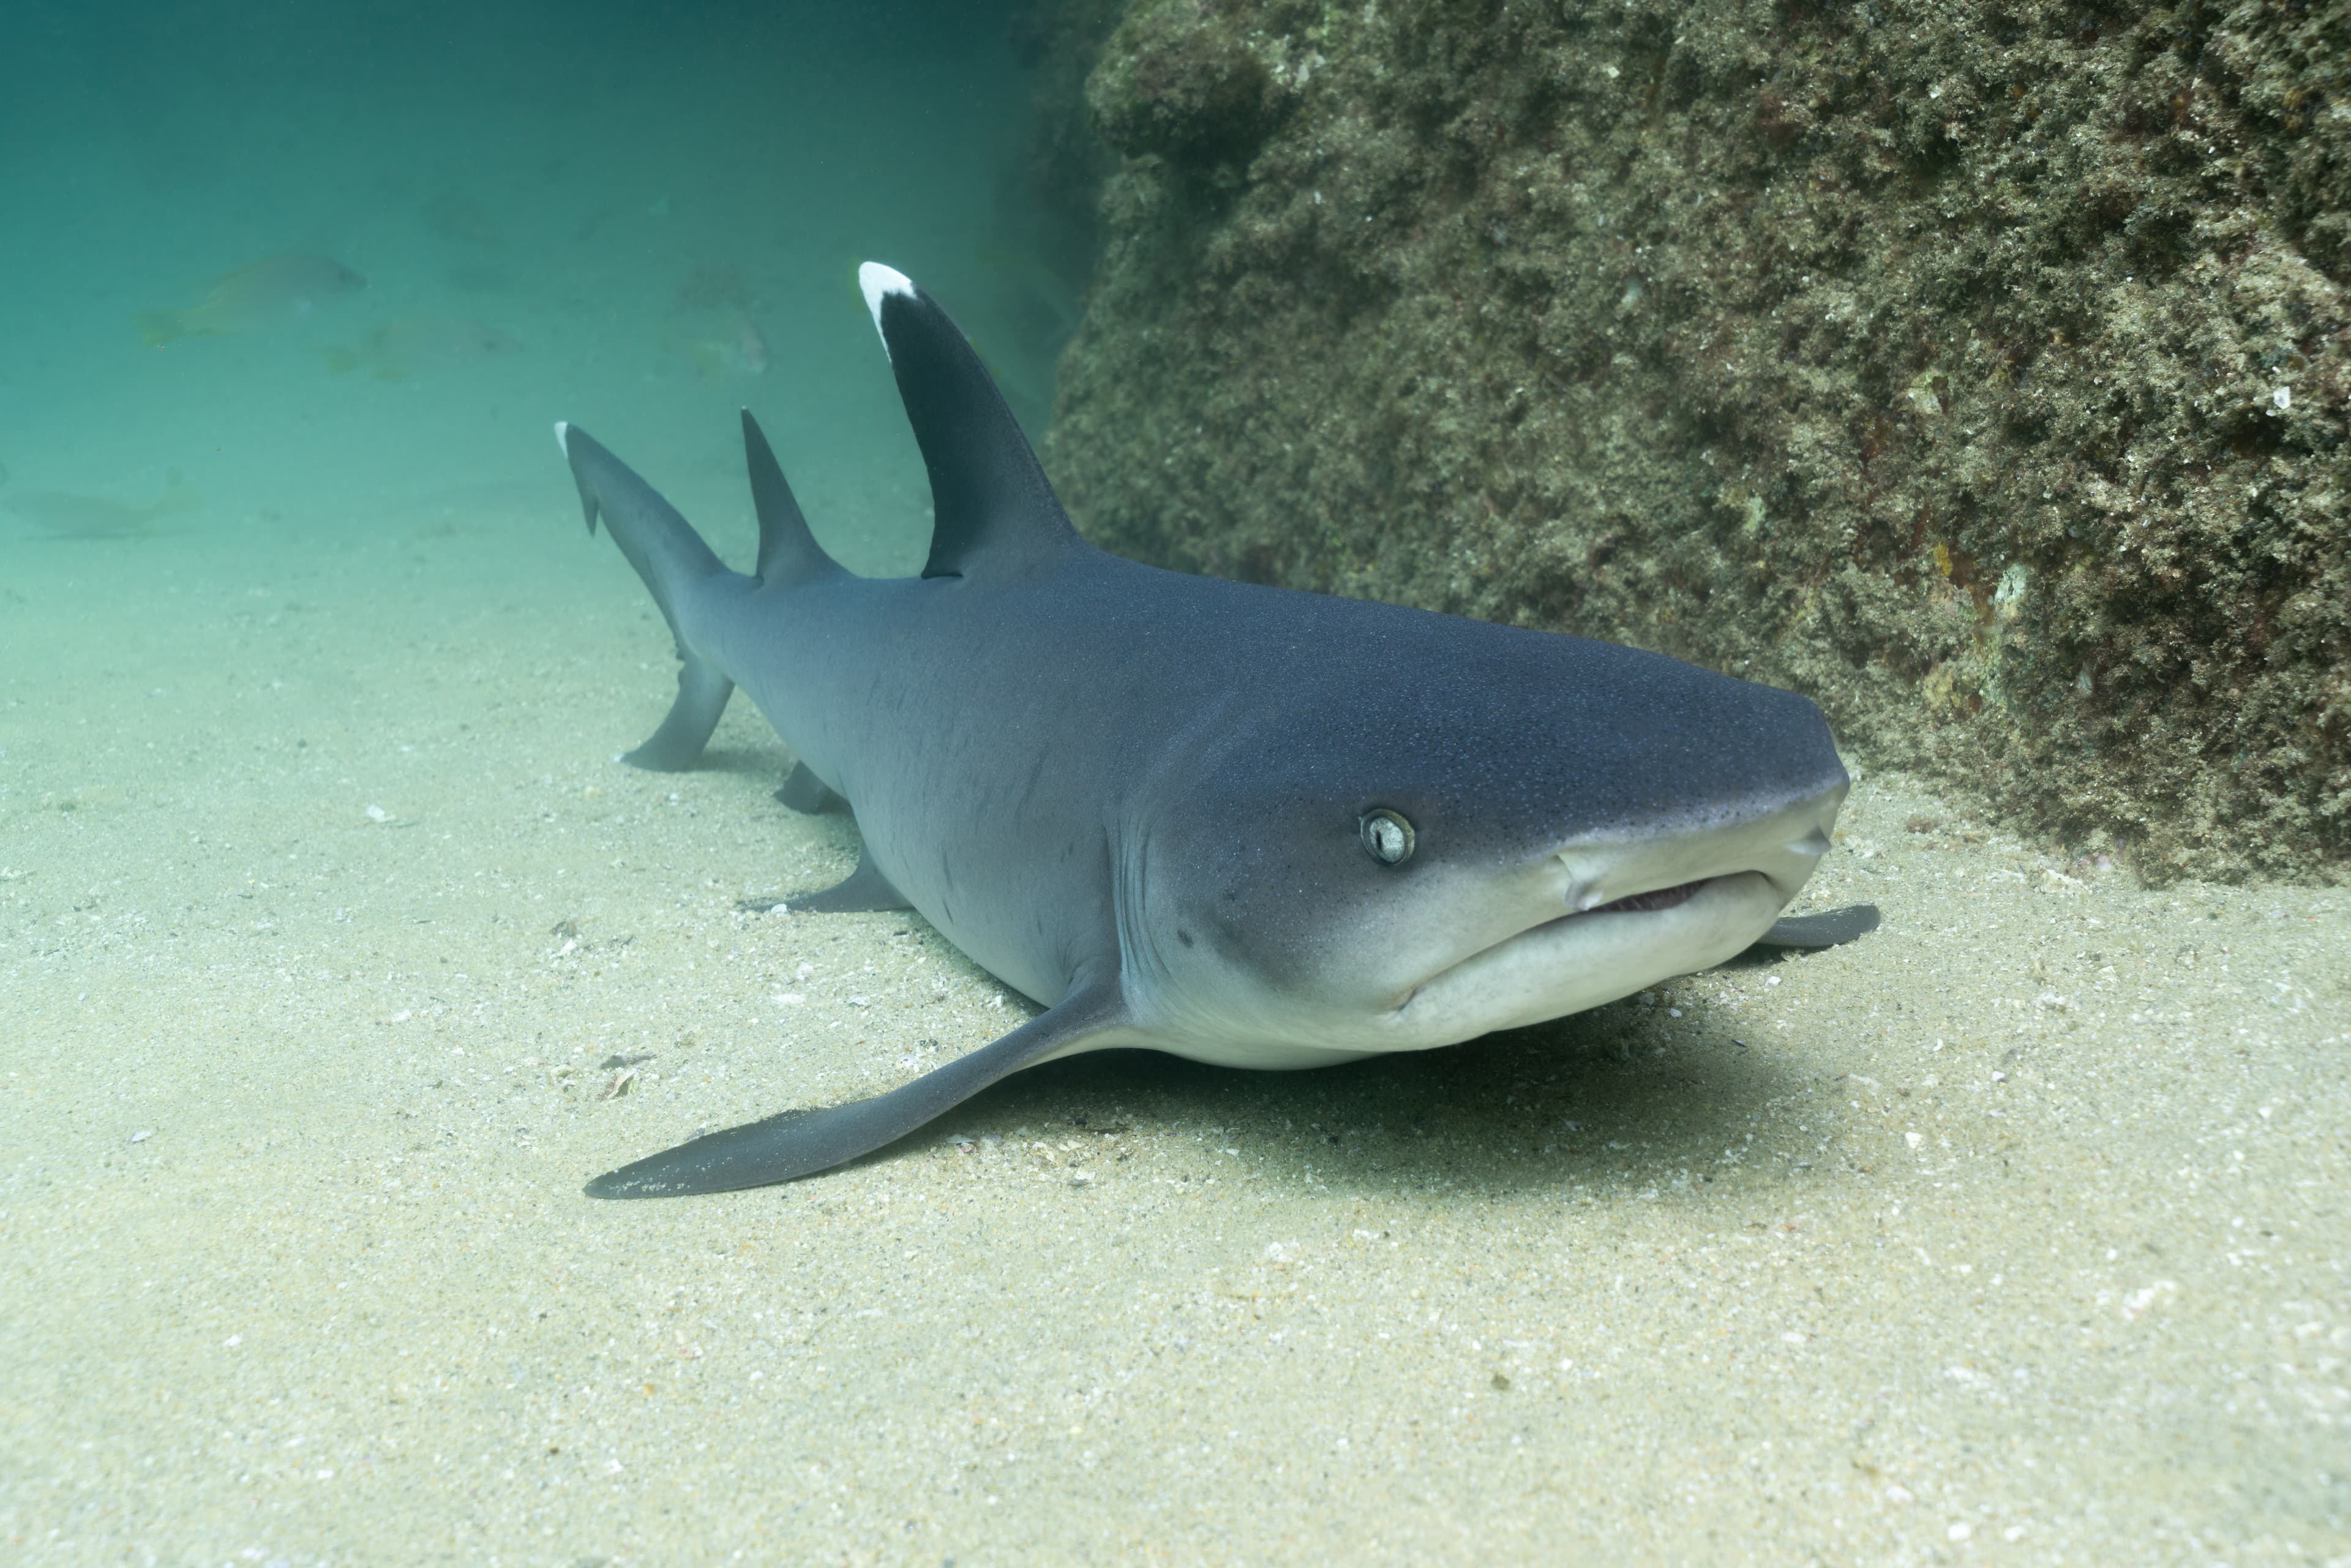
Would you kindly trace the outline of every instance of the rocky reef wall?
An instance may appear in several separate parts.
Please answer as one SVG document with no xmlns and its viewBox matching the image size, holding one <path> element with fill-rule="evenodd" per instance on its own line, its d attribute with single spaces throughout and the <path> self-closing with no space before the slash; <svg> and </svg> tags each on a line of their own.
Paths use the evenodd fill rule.
<svg viewBox="0 0 2351 1568">
<path fill-rule="evenodd" d="M 1857 755 L 1954 780 L 2028 828 L 2154 876 L 2342 875 L 2351 863 L 2351 5 L 1806 4 L 1745 0 L 1136 0 L 1083 79 L 1090 124 L 1120 158 L 1100 198 L 1100 259 L 1085 326 L 1066 354 L 1048 463 L 1082 528 L 1107 549 L 1190 570 L 1382 599 L 1626 641 L 1813 695 Z"/>
</svg>

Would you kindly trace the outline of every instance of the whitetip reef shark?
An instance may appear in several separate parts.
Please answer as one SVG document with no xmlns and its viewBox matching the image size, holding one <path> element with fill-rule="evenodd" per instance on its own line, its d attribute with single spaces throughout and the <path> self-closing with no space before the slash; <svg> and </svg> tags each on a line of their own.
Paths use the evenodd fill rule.
<svg viewBox="0 0 2351 1568">
<path fill-rule="evenodd" d="M 1046 1009 L 1000 1039 L 884 1094 L 715 1132 L 594 1179 L 590 1197 L 643 1197 L 747 1188 L 818 1173 L 891 1143 L 1015 1071 L 1091 1050 L 1140 1046 L 1224 1066 L 1294 1069 L 1444 1046 L 1584 1009 L 1728 959 L 1756 943 L 1827 946 L 1876 925 L 1872 907 L 1778 921 L 1824 852 L 1849 781 L 1820 710 L 1806 698 L 1615 644 L 1401 607 L 1170 572 L 1110 556 L 1080 538 L 985 367 L 937 302 L 890 267 L 867 263 L 859 277 L 929 475 L 935 525 L 919 578 L 869 580 L 845 571 L 815 541 L 759 426 L 742 416 L 759 538 L 755 572 L 733 573 L 657 492 L 576 425 L 555 426 L 592 531 L 600 516 L 667 619 L 682 666 L 675 703 L 654 736 L 624 760 L 659 771 L 692 767 L 739 685 L 797 758 L 779 798 L 803 811 L 849 805 L 864 843 L 856 871 L 834 888 L 789 900 L 792 911 L 915 910 L 981 967 Z"/>
</svg>

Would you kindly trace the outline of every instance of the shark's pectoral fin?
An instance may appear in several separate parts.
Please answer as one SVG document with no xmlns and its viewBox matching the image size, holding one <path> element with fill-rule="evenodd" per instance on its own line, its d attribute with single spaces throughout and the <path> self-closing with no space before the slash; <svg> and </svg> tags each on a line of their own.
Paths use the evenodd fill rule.
<svg viewBox="0 0 2351 1568">
<path fill-rule="evenodd" d="M 831 888 L 786 899 L 786 906 L 791 913 L 823 913 L 828 914 L 906 910 L 914 905 L 892 885 L 866 852 L 851 875 Z"/>
<path fill-rule="evenodd" d="M 711 665 L 682 652 L 676 698 L 661 726 L 647 741 L 621 758 L 631 766 L 655 771 L 682 771 L 693 767 L 720 719 L 733 689 L 733 683 Z"/>
<path fill-rule="evenodd" d="M 803 763 L 797 763 L 775 794 L 775 800 L 796 811 L 811 814 L 828 812 L 838 809 L 846 803 L 843 798 L 826 785 Z"/>
<path fill-rule="evenodd" d="M 1016 1071 L 1123 1029 L 1126 1013 L 1114 979 L 1079 987 L 1062 1002 L 1013 1032 L 908 1084 L 870 1099 L 823 1108 L 788 1111 L 764 1120 L 705 1135 L 598 1177 L 583 1189 L 590 1197 L 639 1198 L 726 1191 L 779 1183 L 823 1171 L 892 1143 Z"/>
<path fill-rule="evenodd" d="M 1880 910 L 1873 904 L 1859 904 L 1815 915 L 1787 917 L 1775 922 L 1753 946 L 1820 948 L 1846 944 L 1878 928 L 1881 922 Z"/>
</svg>

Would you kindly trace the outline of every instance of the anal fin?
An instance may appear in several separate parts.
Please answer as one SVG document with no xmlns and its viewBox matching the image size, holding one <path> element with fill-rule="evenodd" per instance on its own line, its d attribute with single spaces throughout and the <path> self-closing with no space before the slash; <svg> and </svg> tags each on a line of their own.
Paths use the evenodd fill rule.
<svg viewBox="0 0 2351 1568">
<path fill-rule="evenodd" d="M 811 814 L 832 811 L 846 804 L 844 799 L 823 782 L 803 763 L 797 763 L 775 794 L 776 800 L 796 811 Z"/>
<path fill-rule="evenodd" d="M 862 852 L 859 863 L 850 876 L 831 888 L 786 899 L 786 908 L 794 913 L 841 913 L 898 911 L 913 908 L 911 903 L 893 887 L 875 865 L 869 851 Z"/>
</svg>

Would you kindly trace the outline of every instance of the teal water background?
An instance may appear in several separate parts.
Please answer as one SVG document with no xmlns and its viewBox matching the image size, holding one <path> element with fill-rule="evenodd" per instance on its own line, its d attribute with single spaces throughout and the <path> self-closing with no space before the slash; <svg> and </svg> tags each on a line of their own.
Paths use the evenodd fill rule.
<svg viewBox="0 0 2351 1568">
<path fill-rule="evenodd" d="M 1015 263 L 1022 231 L 1017 147 L 1025 89 L 993 7 L 189 4 L 29 8 L 0 57 L 0 538 L 15 549 L 56 530 L 37 498 L 64 495 L 139 507 L 190 491 L 203 505 L 153 522 L 228 551 L 262 528 L 271 556 L 333 549 L 342 536 L 455 506 L 550 516 L 569 503 L 547 429 L 557 417 L 578 421 L 640 464 L 723 536 L 746 515 L 732 412 L 747 402 L 767 421 L 820 529 L 872 570 L 915 546 L 925 525 L 920 474 L 852 277 L 858 260 L 884 258 L 951 301 L 1033 422 L 1050 406 L 1053 309 Z M 368 279 L 363 291 L 256 314 L 226 335 L 144 345 L 136 318 L 196 301 L 208 280 L 287 252 L 329 256 Z M 138 591 L 135 540 L 77 541 L 116 549 L 118 591 Z M 756 374 L 737 346 L 745 320 L 766 340 L 768 365 Z M 357 370 L 331 373 L 334 349 L 360 353 Z M 371 335 L 389 327 L 394 351 L 370 356 Z"/>
</svg>

